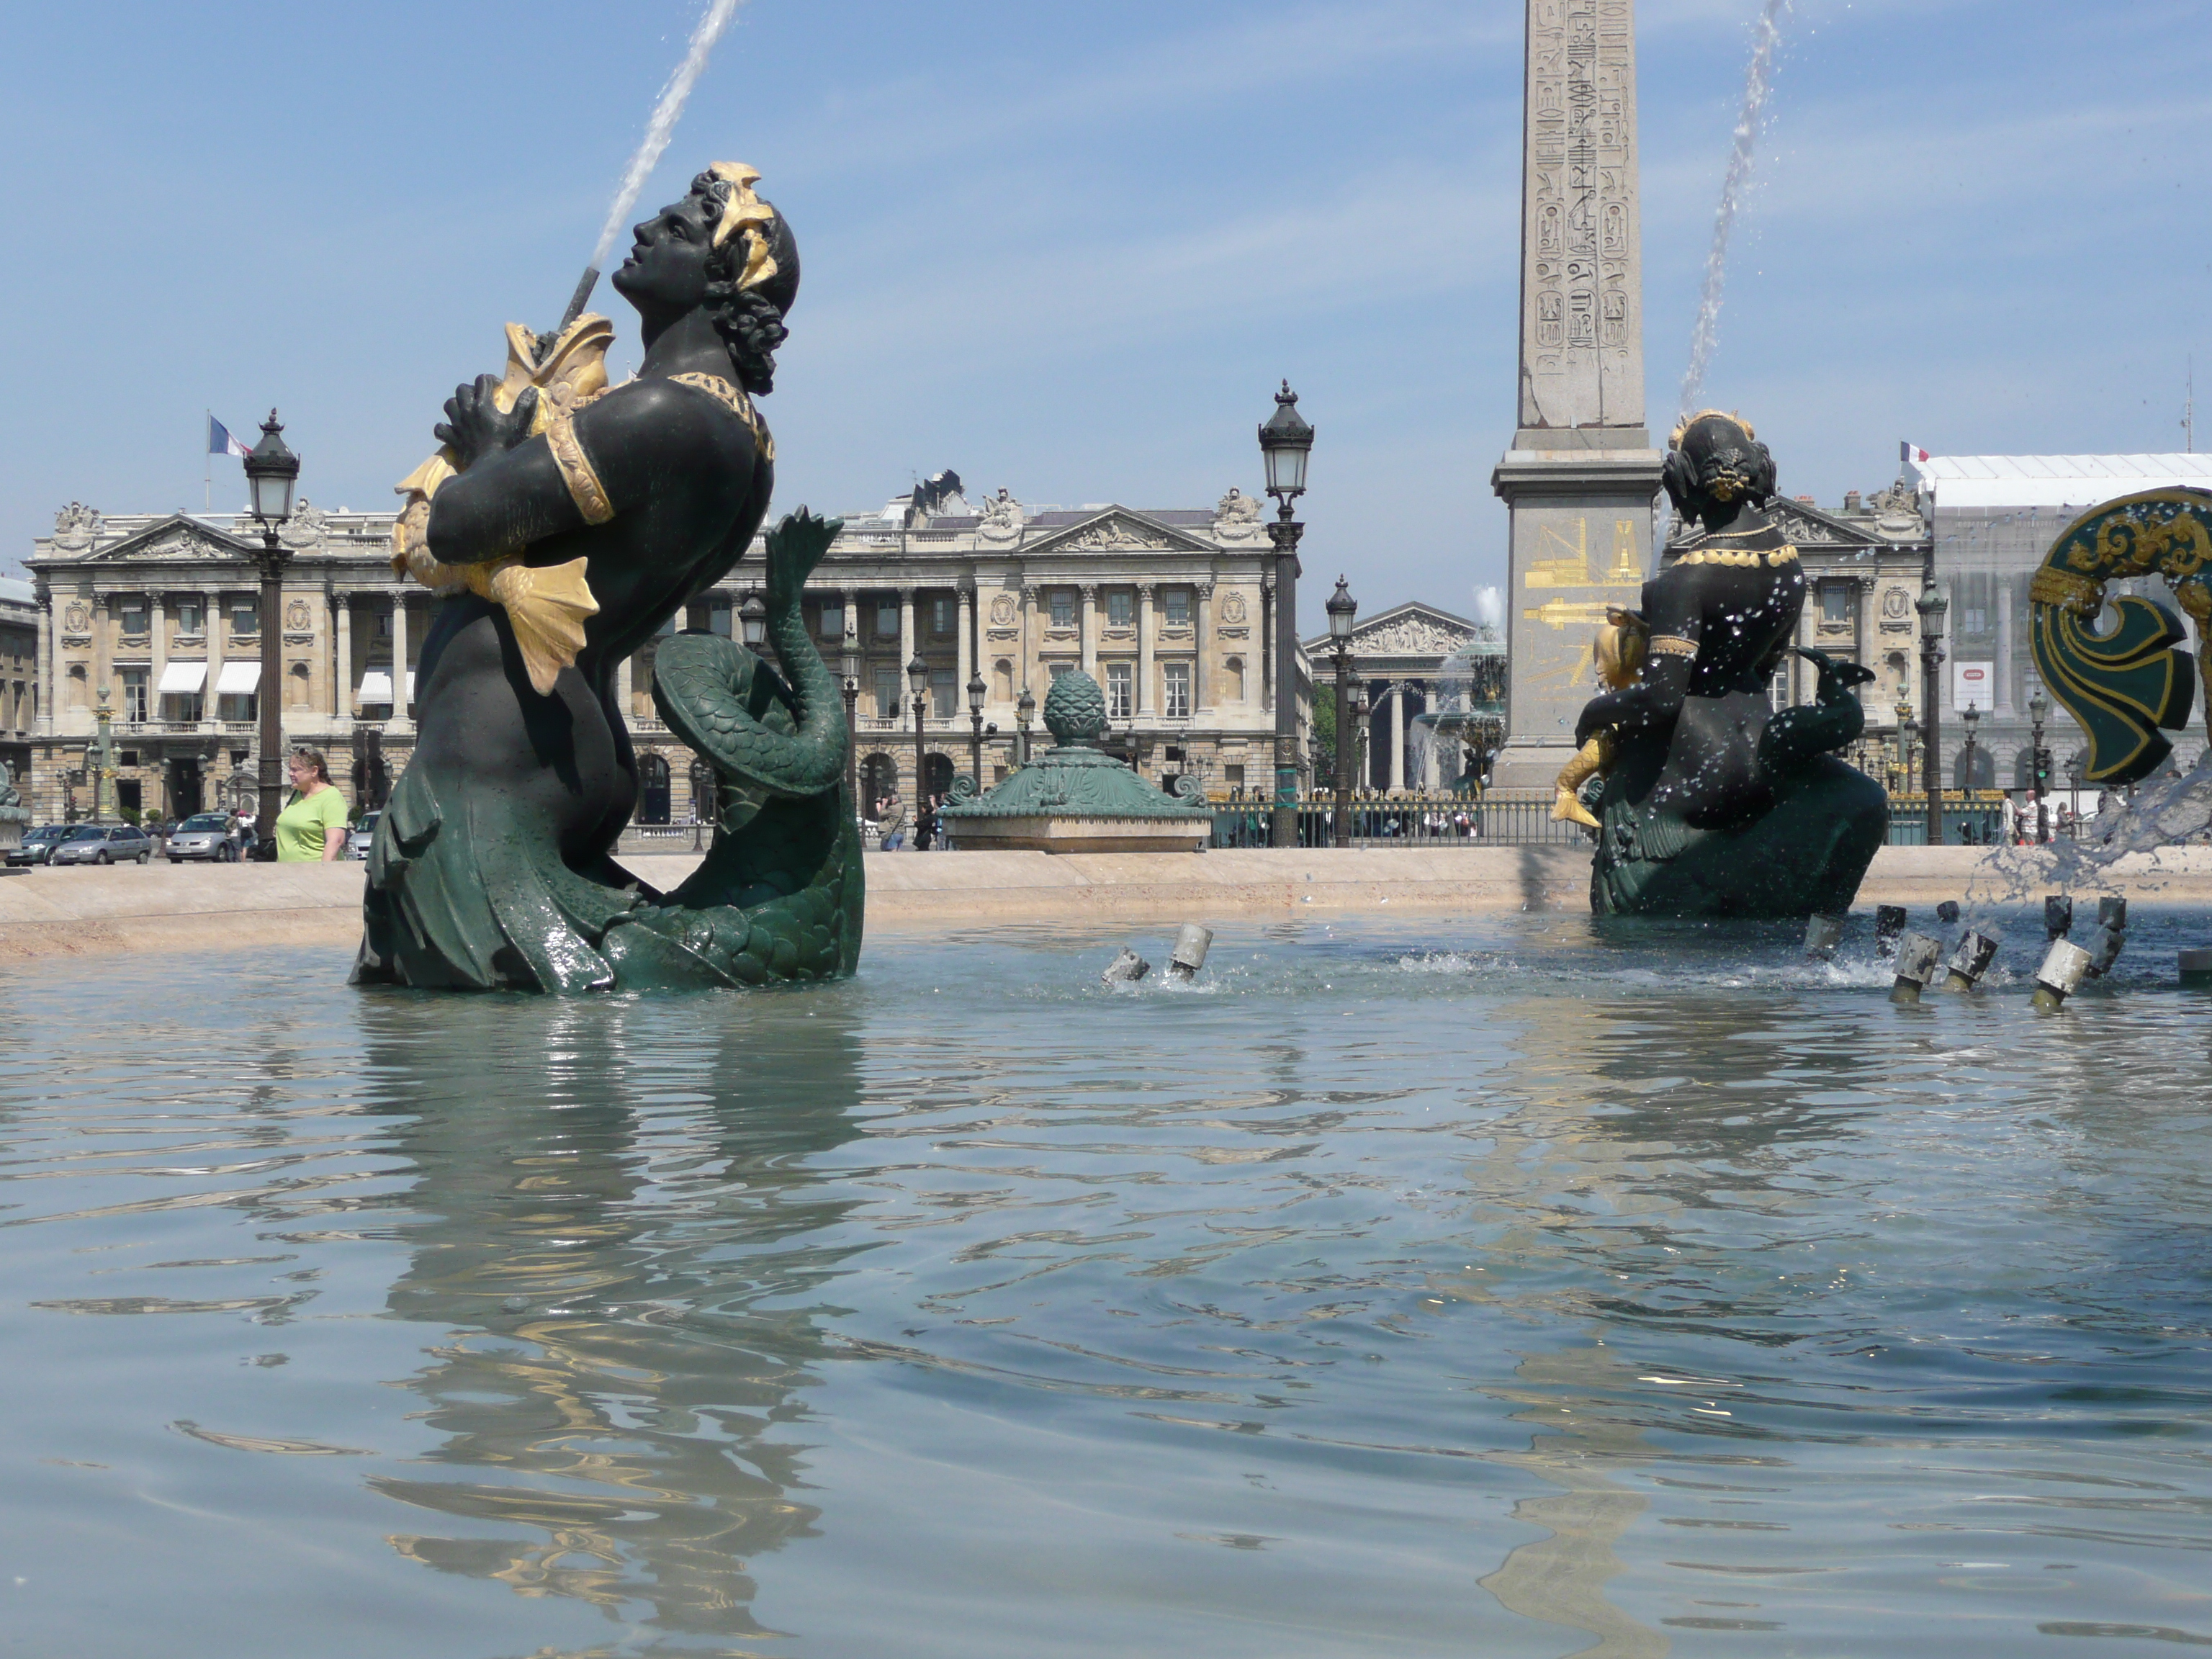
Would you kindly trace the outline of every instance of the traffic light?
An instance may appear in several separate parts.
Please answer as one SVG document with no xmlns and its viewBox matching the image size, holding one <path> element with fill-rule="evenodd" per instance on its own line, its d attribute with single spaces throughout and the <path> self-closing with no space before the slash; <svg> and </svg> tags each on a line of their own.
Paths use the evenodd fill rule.
<svg viewBox="0 0 2212 1659">
<path fill-rule="evenodd" d="M 2045 789 L 2049 787 L 2051 776 L 2051 751 L 2047 748 L 2036 750 L 2034 759 L 2034 773 L 2035 783 L 2038 789 Z"/>
</svg>

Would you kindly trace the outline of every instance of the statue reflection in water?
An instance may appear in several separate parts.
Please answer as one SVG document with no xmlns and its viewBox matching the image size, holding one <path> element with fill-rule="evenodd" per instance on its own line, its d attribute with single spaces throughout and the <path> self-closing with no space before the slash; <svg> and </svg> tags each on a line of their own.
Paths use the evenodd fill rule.
<svg viewBox="0 0 2212 1659">
<path fill-rule="evenodd" d="M 446 1437 L 421 1479 L 376 1478 L 374 1487 L 416 1512 L 391 1539 L 398 1551 L 434 1570 L 499 1581 L 524 1595 L 573 1597 L 667 1632 L 733 1638 L 765 1634 L 752 1615 L 751 1559 L 813 1534 L 820 1510 L 805 1498 L 804 1443 L 787 1436 L 823 1345 L 811 1309 L 847 1254 L 825 1236 L 855 1200 L 826 1196 L 811 1166 L 819 1155 L 856 1137 L 857 1042 L 836 1012 L 769 1027 L 724 1020 L 722 1043 L 709 1048 L 678 1006 L 502 1003 L 441 1006 L 435 1045 L 425 1045 L 419 1004 L 394 1002 L 367 1011 L 371 1052 L 404 1122 L 392 1144 L 414 1163 L 410 1265 L 388 1297 L 392 1315 L 440 1328 L 423 1367 L 405 1383 L 423 1399 L 418 1417 Z M 487 1100 L 489 1079 L 530 1076 L 538 1097 Z"/>
</svg>

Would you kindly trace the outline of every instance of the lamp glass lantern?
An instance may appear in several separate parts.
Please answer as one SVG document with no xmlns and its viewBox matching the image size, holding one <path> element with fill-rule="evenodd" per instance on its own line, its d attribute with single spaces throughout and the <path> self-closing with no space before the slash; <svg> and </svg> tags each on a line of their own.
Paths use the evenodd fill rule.
<svg viewBox="0 0 2212 1659">
<path fill-rule="evenodd" d="M 1334 592 L 1326 602 L 1329 635 L 1333 643 L 1340 648 L 1348 644 L 1352 637 L 1358 611 L 1357 600 L 1349 592 L 1346 578 L 1340 575 Z"/>
<path fill-rule="evenodd" d="M 857 653 L 848 648 L 842 654 L 841 664 L 842 676 L 848 688 L 856 686 L 860 672 L 860 659 Z"/>
<path fill-rule="evenodd" d="M 262 424 L 262 438 L 242 460 L 249 487 L 250 508 L 254 518 L 264 524 L 278 524 L 290 517 L 295 488 L 301 466 L 300 459 L 283 442 L 281 424 L 273 408 L 268 421 Z"/>
<path fill-rule="evenodd" d="M 2046 723 L 2050 710 L 2049 701 L 2039 685 L 2030 697 L 2028 706 L 2031 720 L 2033 725 L 2039 726 Z"/>
<path fill-rule="evenodd" d="M 1943 639 L 1948 601 L 1939 588 L 1931 586 L 1925 590 L 1916 602 L 1916 609 L 1921 617 L 1923 637 L 1932 644 Z"/>
<path fill-rule="evenodd" d="M 742 641 L 747 647 L 757 649 L 764 640 L 767 610 L 764 603 L 757 592 L 747 596 L 739 607 L 739 614 Z"/>
<path fill-rule="evenodd" d="M 965 688 L 970 714 L 981 716 L 988 687 L 979 672 L 973 672 Z"/>
<path fill-rule="evenodd" d="M 1282 499 L 1294 498 L 1305 491 L 1308 459 L 1315 437 L 1315 428 L 1297 412 L 1297 394 L 1291 392 L 1285 379 L 1275 399 L 1277 410 L 1258 430 L 1265 467 L 1267 493 Z"/>
<path fill-rule="evenodd" d="M 927 690 L 929 679 L 929 665 L 924 658 L 918 653 L 906 666 L 906 674 L 913 694 L 919 699 Z"/>
<path fill-rule="evenodd" d="M 1016 706 L 1018 723 L 1025 730 L 1033 721 L 1036 708 L 1036 701 L 1029 689 L 1024 687 L 1018 698 Z"/>
</svg>

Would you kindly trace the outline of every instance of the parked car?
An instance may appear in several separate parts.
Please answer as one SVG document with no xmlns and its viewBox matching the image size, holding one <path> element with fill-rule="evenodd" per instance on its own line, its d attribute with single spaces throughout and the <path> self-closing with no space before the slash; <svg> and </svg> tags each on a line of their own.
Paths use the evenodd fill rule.
<svg viewBox="0 0 2212 1659">
<path fill-rule="evenodd" d="M 154 850 L 153 840 L 143 830 L 133 825 L 81 824 L 68 829 L 52 848 L 48 861 L 54 866 L 67 864 L 109 864 L 132 860 L 143 865 L 149 862 Z"/>
<path fill-rule="evenodd" d="M 240 839 L 234 819 L 227 812 L 213 811 L 193 814 L 182 821 L 170 833 L 167 854 L 172 864 L 191 860 L 202 860 L 216 862 L 234 862 L 239 857 Z"/>
<path fill-rule="evenodd" d="M 9 865 L 33 865 L 47 863 L 53 844 L 69 831 L 70 826 L 64 824 L 50 824 L 39 827 L 27 832 L 19 846 L 8 850 L 6 862 Z"/>
<path fill-rule="evenodd" d="M 349 859 L 364 860 L 368 858 L 377 825 L 381 815 L 380 811 L 373 811 L 362 814 L 359 821 L 349 833 L 344 854 Z"/>
</svg>

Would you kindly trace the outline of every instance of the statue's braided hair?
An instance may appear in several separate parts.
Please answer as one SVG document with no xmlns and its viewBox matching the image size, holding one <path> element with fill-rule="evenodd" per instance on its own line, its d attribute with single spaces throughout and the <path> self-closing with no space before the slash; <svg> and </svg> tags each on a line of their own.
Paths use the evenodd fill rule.
<svg viewBox="0 0 2212 1659">
<path fill-rule="evenodd" d="M 800 269 L 795 241 L 781 214 L 753 195 L 751 170 L 738 164 L 720 164 L 693 179 L 690 193 L 705 204 L 708 222 L 721 222 L 726 230 L 718 234 L 710 258 L 707 306 L 746 392 L 762 395 L 773 391 L 775 353 L 788 337 L 783 319 L 795 298 Z"/>
</svg>

